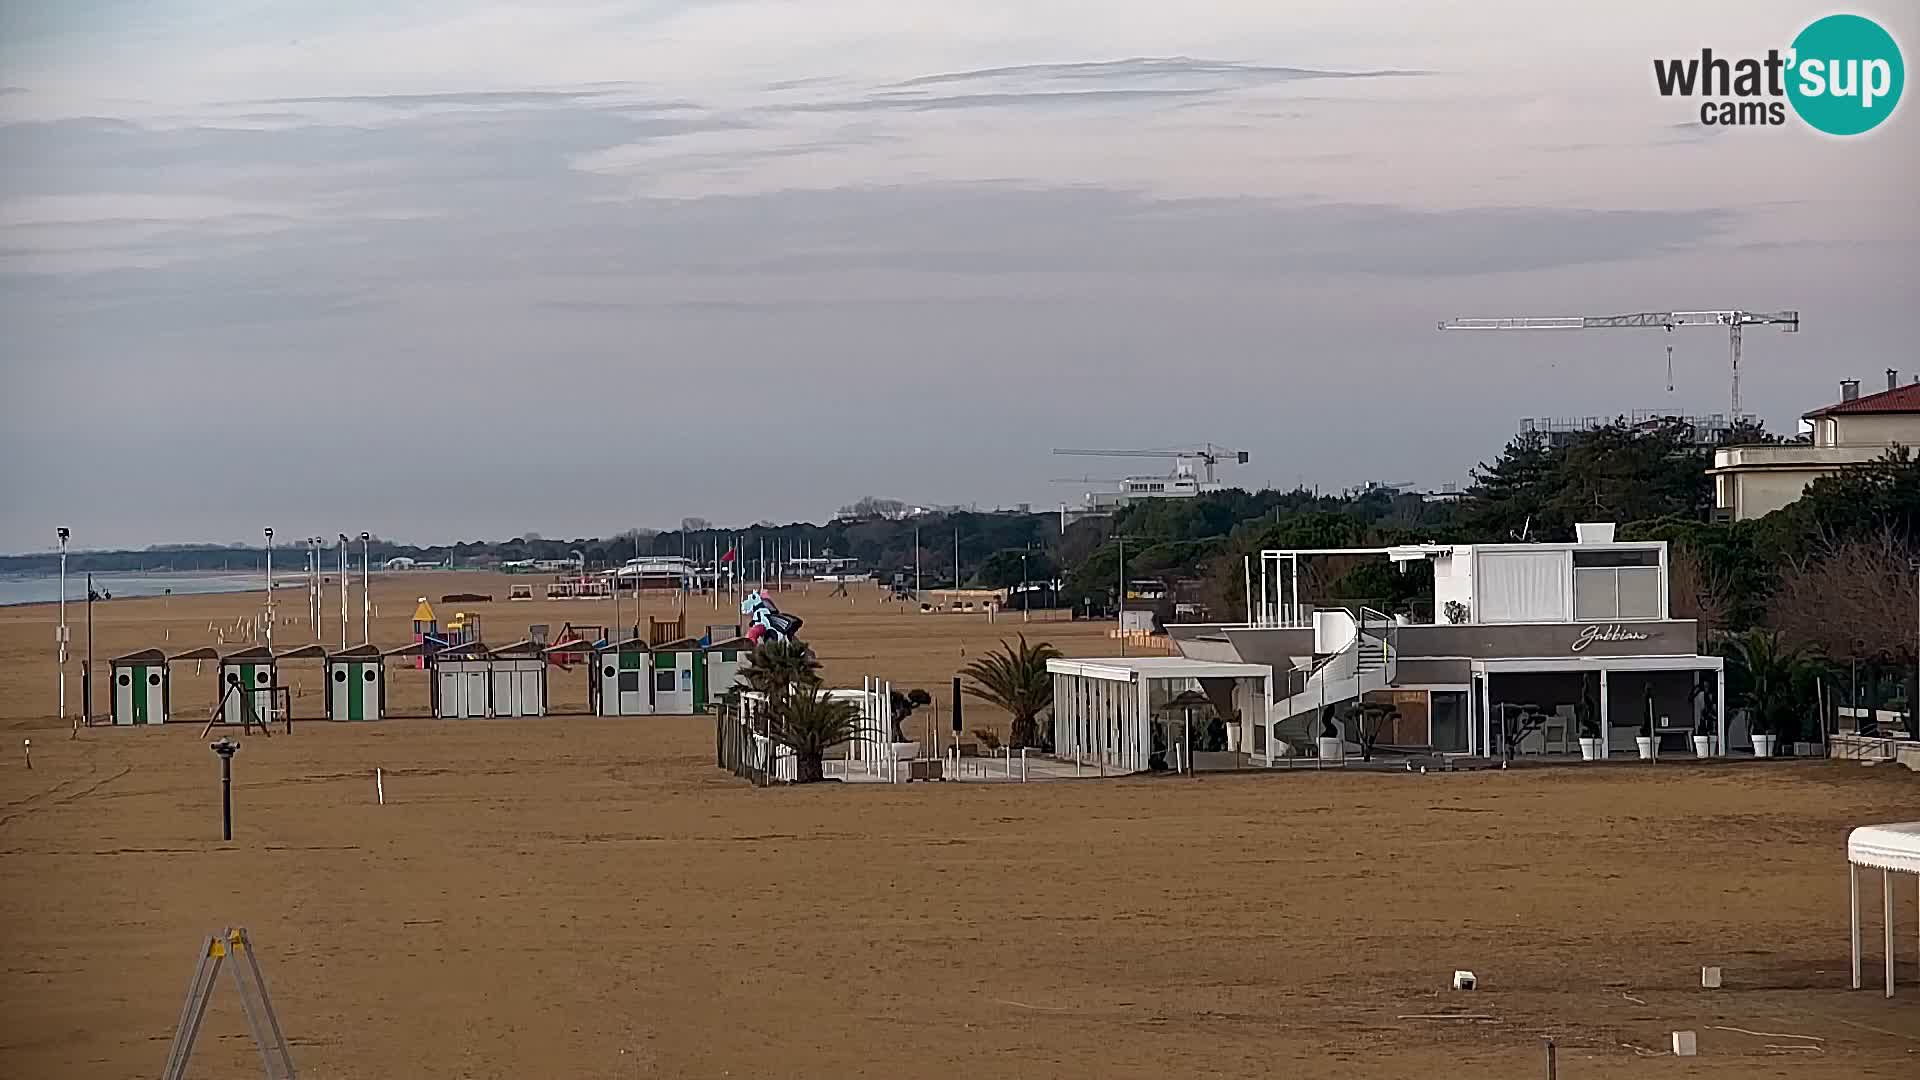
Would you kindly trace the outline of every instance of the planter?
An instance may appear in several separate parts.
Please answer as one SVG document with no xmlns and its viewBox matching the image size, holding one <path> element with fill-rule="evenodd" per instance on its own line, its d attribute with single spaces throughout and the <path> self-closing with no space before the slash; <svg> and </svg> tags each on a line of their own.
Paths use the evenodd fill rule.
<svg viewBox="0 0 1920 1080">
<path fill-rule="evenodd" d="M 892 759 L 895 764 L 902 762 L 911 762 L 917 758 L 919 751 L 919 743 L 914 741 L 891 743 Z"/>
<path fill-rule="evenodd" d="M 1711 745 L 1711 749 L 1713 757 L 1726 757 L 1726 750 L 1722 737 L 1718 734 L 1710 735 Z"/>
<path fill-rule="evenodd" d="M 1578 740 L 1582 761 L 1595 761 L 1601 758 L 1602 739 L 1596 737 L 1590 738 L 1581 736 Z"/>
<path fill-rule="evenodd" d="M 1751 736 L 1755 758 L 1771 758 L 1774 754 L 1777 736 L 1771 735 L 1755 735 Z"/>
<path fill-rule="evenodd" d="M 1638 736 L 1636 742 L 1639 759 L 1643 761 L 1655 761 L 1655 739 L 1649 736 Z"/>
<path fill-rule="evenodd" d="M 1794 756 L 1802 758 L 1811 758 L 1823 756 L 1821 743 L 1813 742 L 1805 742 L 1795 741 L 1793 748 Z"/>
<path fill-rule="evenodd" d="M 1696 758 L 1705 759 L 1714 756 L 1714 740 L 1712 736 L 1696 735 L 1691 737 Z"/>
<path fill-rule="evenodd" d="M 1344 740 L 1337 737 L 1322 737 L 1317 740 L 1318 754 L 1319 758 L 1326 761 L 1343 761 L 1345 756 Z"/>
</svg>

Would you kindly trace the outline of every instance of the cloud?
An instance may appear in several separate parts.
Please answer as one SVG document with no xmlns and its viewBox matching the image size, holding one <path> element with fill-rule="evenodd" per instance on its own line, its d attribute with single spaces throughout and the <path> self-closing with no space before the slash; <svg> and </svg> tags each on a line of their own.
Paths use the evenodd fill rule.
<svg viewBox="0 0 1920 1080">
<path fill-rule="evenodd" d="M 1251 64 L 1180 57 L 1136 57 L 1123 60 L 1021 65 L 921 76 L 893 84 L 902 88 L 962 82 L 1019 80 L 1080 81 L 1141 81 L 1175 79 L 1191 81 L 1196 77 L 1239 85 L 1250 85 L 1316 79 L 1404 77 L 1419 76 L 1427 72 L 1411 70 L 1341 71 Z"/>
</svg>

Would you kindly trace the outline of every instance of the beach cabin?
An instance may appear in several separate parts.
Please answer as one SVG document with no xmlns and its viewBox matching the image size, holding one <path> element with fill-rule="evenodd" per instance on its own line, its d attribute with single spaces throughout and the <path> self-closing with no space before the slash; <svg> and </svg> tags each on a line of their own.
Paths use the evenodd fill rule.
<svg viewBox="0 0 1920 1080">
<path fill-rule="evenodd" d="M 276 657 L 269 649 L 259 646 L 224 655 L 220 663 L 221 722 L 228 724 L 244 724 L 247 719 L 248 697 L 251 701 L 252 718 L 262 721 L 273 720 L 273 689 L 278 685 L 276 677 Z"/>
<path fill-rule="evenodd" d="M 541 648 L 528 639 L 491 651 L 489 675 L 491 682 L 491 715 L 500 717 L 545 715 L 547 662 Z"/>
<path fill-rule="evenodd" d="M 326 655 L 327 717 L 332 720 L 378 720 L 384 717 L 385 696 L 384 661 L 380 650 L 370 643 Z"/>
<path fill-rule="evenodd" d="M 436 717 L 446 719 L 477 718 L 489 716 L 489 680 L 491 660 L 484 646 L 478 643 L 469 644 L 440 651 L 432 657 L 433 712 Z"/>
<path fill-rule="evenodd" d="M 167 723 L 170 704 L 170 672 L 166 657 L 159 649 L 147 649 L 109 660 L 113 689 L 112 722 L 116 725 L 142 725 Z"/>
<path fill-rule="evenodd" d="M 741 668 L 754 647 L 752 642 L 740 635 L 729 638 L 714 640 L 704 649 L 707 674 L 707 689 L 711 699 L 717 702 L 737 682 Z M 707 710 L 707 701 L 696 701 L 702 712 Z"/>
<path fill-rule="evenodd" d="M 652 656 L 648 643 L 644 639 L 633 638 L 625 641 L 597 646 L 594 651 L 594 712 L 602 716 L 625 716 L 654 714 Z"/>
<path fill-rule="evenodd" d="M 696 639 L 682 638 L 655 646 L 652 653 L 653 685 L 653 710 L 656 714 L 673 715 L 692 715 L 705 705 L 708 690 L 705 651 Z"/>
</svg>

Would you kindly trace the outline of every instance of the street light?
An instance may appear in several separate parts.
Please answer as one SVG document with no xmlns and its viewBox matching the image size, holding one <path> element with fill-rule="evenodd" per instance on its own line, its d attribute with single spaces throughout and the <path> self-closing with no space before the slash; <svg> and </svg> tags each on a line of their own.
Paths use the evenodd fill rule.
<svg viewBox="0 0 1920 1080">
<path fill-rule="evenodd" d="M 1022 593 L 1023 623 L 1029 622 L 1030 604 L 1030 599 L 1028 571 L 1028 553 L 1023 551 L 1021 555 L 1023 579 L 1022 584 Z"/>
<path fill-rule="evenodd" d="M 265 562 L 267 594 L 266 599 L 266 610 L 267 622 L 265 640 L 266 648 L 271 652 L 273 646 L 274 598 L 273 592 L 274 586 L 272 567 L 272 542 L 274 531 L 270 526 L 263 530 L 265 541 Z"/>
<path fill-rule="evenodd" d="M 344 533 L 338 533 L 339 542 L 340 606 L 341 628 L 341 648 L 344 652 L 348 645 L 348 617 L 349 583 L 347 568 L 347 552 L 349 537 Z"/>
<path fill-rule="evenodd" d="M 69 634 L 66 618 L 66 579 L 67 549 L 70 532 L 67 527 L 57 527 L 57 533 L 60 550 L 59 617 L 60 623 L 57 634 L 57 657 L 59 668 L 59 719 L 65 721 L 66 689 L 65 670 L 68 650 Z"/>
<path fill-rule="evenodd" d="M 366 644 L 371 642 L 370 627 L 371 610 L 370 595 L 370 532 L 364 531 L 359 535 L 363 545 L 363 640 Z"/>
</svg>

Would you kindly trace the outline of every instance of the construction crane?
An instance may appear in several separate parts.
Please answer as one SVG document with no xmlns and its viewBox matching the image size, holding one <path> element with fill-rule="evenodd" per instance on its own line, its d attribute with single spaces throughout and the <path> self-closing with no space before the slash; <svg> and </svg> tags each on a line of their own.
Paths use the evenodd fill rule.
<svg viewBox="0 0 1920 1080">
<path fill-rule="evenodd" d="M 1740 392 L 1740 365 L 1743 327 L 1750 325 L 1778 325 L 1786 332 L 1795 332 L 1800 328 L 1798 311 L 1758 312 L 1728 310 L 1722 311 L 1648 312 L 1606 316 L 1464 318 L 1439 322 L 1439 330 L 1577 330 L 1631 328 L 1673 330 L 1680 327 L 1725 326 L 1729 334 L 1731 368 L 1730 421 L 1738 422 L 1742 416 Z"/>
<path fill-rule="evenodd" d="M 1171 458 L 1183 462 L 1196 460 L 1202 463 L 1205 473 L 1205 483 L 1210 484 L 1216 483 L 1215 466 L 1223 462 L 1230 464 L 1246 464 L 1250 458 L 1248 452 L 1217 447 L 1209 443 L 1200 448 L 1188 449 L 1158 450 L 1065 449 L 1056 448 L 1052 451 L 1054 455 L 1141 458 Z"/>
</svg>

